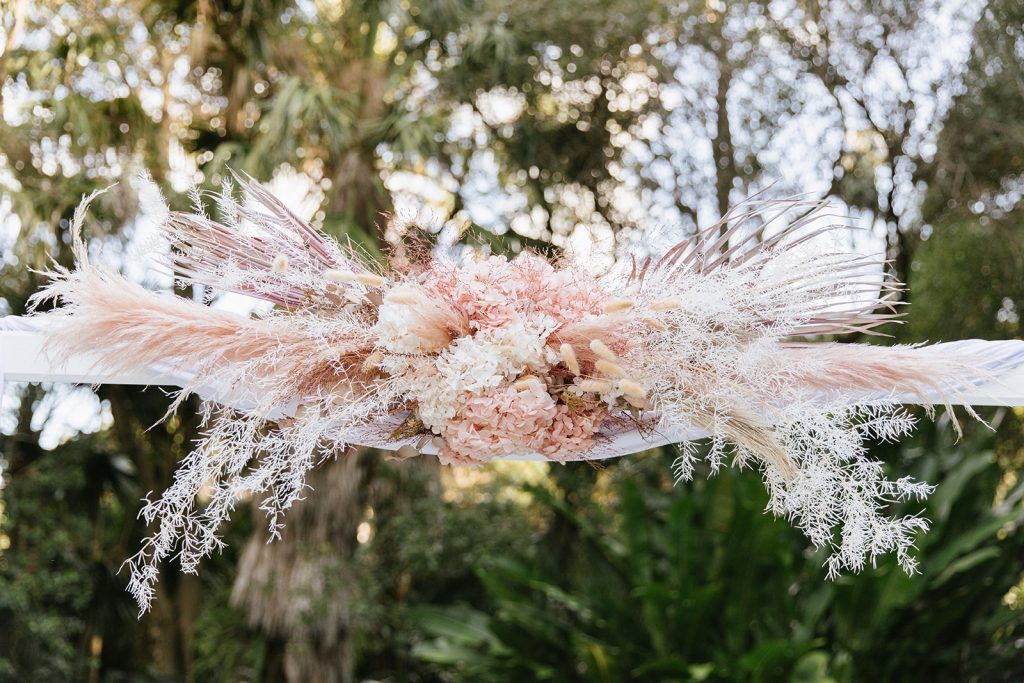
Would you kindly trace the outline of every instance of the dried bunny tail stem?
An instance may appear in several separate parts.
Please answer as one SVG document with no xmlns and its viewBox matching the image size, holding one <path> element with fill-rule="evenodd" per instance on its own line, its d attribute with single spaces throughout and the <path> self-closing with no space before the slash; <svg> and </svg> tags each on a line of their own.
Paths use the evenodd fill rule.
<svg viewBox="0 0 1024 683">
<path fill-rule="evenodd" d="M 654 311 L 663 312 L 675 310 L 681 308 L 681 302 L 675 298 L 668 298 L 664 299 L 660 299 L 652 301 L 649 308 Z"/>
<path fill-rule="evenodd" d="M 392 289 L 384 296 L 384 300 L 390 303 L 412 306 L 424 303 L 423 299 L 417 289 L 397 287 Z"/>
<path fill-rule="evenodd" d="M 619 387 L 624 394 L 631 398 L 642 400 L 646 398 L 648 391 L 640 384 L 629 379 L 621 379 L 618 383 Z"/>
<path fill-rule="evenodd" d="M 355 278 L 356 282 L 371 288 L 380 288 L 387 284 L 387 280 L 383 277 L 374 273 L 358 273 Z"/>
<path fill-rule="evenodd" d="M 570 345 L 574 351 L 577 364 L 592 364 L 599 358 L 614 360 L 618 355 L 624 355 L 630 347 L 627 335 L 629 324 L 628 320 L 620 316 L 601 316 L 567 324 L 554 331 L 548 338 L 548 343 L 559 349 L 564 345 Z M 593 348 L 594 341 L 606 356 L 601 356 Z"/>
<path fill-rule="evenodd" d="M 580 368 L 575 351 L 572 345 L 565 343 L 560 345 L 559 350 L 560 356 L 567 369 L 574 375 L 580 375 Z"/>
<path fill-rule="evenodd" d="M 600 358 L 595 363 L 595 369 L 604 376 L 613 379 L 621 379 L 625 377 L 625 371 L 619 364 Z"/>
<path fill-rule="evenodd" d="M 329 282 L 339 284 L 351 284 L 356 282 L 356 275 L 354 272 L 340 269 L 330 269 L 323 271 L 323 277 Z"/>
<path fill-rule="evenodd" d="M 613 314 L 627 311 L 633 308 L 635 304 L 634 300 L 623 298 L 616 298 L 608 300 L 604 305 L 603 309 L 606 314 Z"/>
<path fill-rule="evenodd" d="M 611 391 L 612 387 L 611 383 L 604 380 L 592 379 L 581 380 L 579 385 L 580 389 L 585 392 L 596 393 L 605 393 Z"/>
<path fill-rule="evenodd" d="M 614 363 L 618 361 L 617 357 L 605 343 L 598 339 L 594 339 L 590 341 L 589 347 L 598 358 Z"/>
<path fill-rule="evenodd" d="M 656 331 L 662 332 L 668 330 L 668 326 L 663 323 L 657 319 L 653 317 L 642 317 L 641 322 L 648 327 Z"/>
</svg>

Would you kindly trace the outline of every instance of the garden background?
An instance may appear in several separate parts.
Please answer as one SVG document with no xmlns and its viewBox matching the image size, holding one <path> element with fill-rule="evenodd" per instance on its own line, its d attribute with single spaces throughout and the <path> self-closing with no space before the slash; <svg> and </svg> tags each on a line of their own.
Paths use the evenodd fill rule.
<svg viewBox="0 0 1024 683">
<path fill-rule="evenodd" d="M 909 318 L 875 343 L 1017 338 L 1024 295 L 1024 8 L 1018 0 L 806 0 L 667 2 L 648 0 L 396 0 L 2 1 L 0 15 L 0 314 L 22 314 L 50 259 L 70 263 L 69 220 L 83 193 L 122 181 L 96 203 L 86 230 L 100 258 L 158 289 L 172 284 L 139 258 L 153 229 L 139 212 L 137 173 L 147 169 L 177 208 L 187 207 L 189 186 L 216 190 L 232 168 L 265 180 L 322 229 L 380 253 L 385 213 L 462 222 L 468 242 L 500 251 L 588 249 L 596 268 L 656 235 L 710 225 L 732 204 L 750 195 L 831 197 L 835 211 L 863 229 L 854 244 L 884 253 L 894 276 L 908 283 Z M 0 681 L 139 681 L 1018 681 L 1024 679 L 1024 411 L 981 410 L 994 431 L 972 422 L 957 444 L 948 416 L 922 422 L 913 440 L 872 448 L 894 475 L 913 474 L 939 486 L 923 508 L 934 529 L 918 541 L 922 574 L 907 578 L 888 557 L 858 575 L 826 581 L 822 559 L 798 532 L 764 512 L 766 496 L 756 472 L 734 470 L 673 485 L 670 448 L 594 465 L 505 464 L 444 470 L 428 459 L 399 465 L 374 452 L 340 454 L 313 473 L 308 499 L 289 515 L 283 540 L 267 545 L 264 525 L 244 500 L 227 532 L 229 547 L 192 577 L 167 567 L 152 611 L 139 618 L 118 568 L 145 532 L 136 515 L 142 495 L 165 488 L 198 429 L 194 400 L 160 424 L 170 399 L 157 388 L 14 385 L 5 392 L 0 413 Z"/>
</svg>

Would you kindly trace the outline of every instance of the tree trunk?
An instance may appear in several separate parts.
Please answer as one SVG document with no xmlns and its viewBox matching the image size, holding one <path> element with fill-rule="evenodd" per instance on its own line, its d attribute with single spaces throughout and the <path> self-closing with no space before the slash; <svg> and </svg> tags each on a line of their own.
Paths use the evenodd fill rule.
<svg viewBox="0 0 1024 683">
<path fill-rule="evenodd" d="M 365 462 L 370 455 L 355 450 L 326 461 L 308 474 L 309 494 L 289 511 L 281 539 L 269 544 L 262 523 L 246 545 L 233 588 L 232 600 L 265 635 L 283 645 L 279 665 L 268 662 L 267 680 L 284 678 L 291 683 L 346 682 L 354 679 L 354 627 L 350 606 L 353 590 L 352 560 L 357 546 L 356 534 L 364 512 L 377 496 L 387 497 L 391 505 L 401 504 L 404 498 L 400 490 L 377 491 L 373 484 L 379 461 Z M 333 180 L 333 192 L 327 203 L 329 217 L 342 217 L 373 235 L 381 235 L 374 228 L 392 207 L 375 165 L 378 140 L 369 133 L 367 139 L 354 139 L 347 149 L 325 163 L 323 174 Z M 361 94 L 360 128 L 373 131 L 387 112 L 386 94 L 388 75 L 385 64 L 353 60 L 341 70 L 338 88 Z M 429 467 L 437 479 L 437 461 L 420 461 L 393 465 L 400 468 Z"/>
<path fill-rule="evenodd" d="M 728 57 L 728 43 L 721 34 L 717 39 L 714 52 L 717 60 L 718 74 L 716 97 L 716 134 L 712 144 L 712 156 L 715 164 L 716 180 L 716 198 L 720 218 L 727 213 L 731 204 L 730 195 L 737 172 L 729 119 L 728 96 L 732 75 L 732 69 Z M 723 233 L 728 226 L 722 226 Z"/>
<path fill-rule="evenodd" d="M 289 683 L 346 682 L 354 679 L 353 627 L 350 607 L 351 585 L 351 562 L 357 544 L 356 533 L 365 503 L 360 494 L 367 482 L 359 452 L 355 450 L 324 462 L 307 474 L 308 494 L 288 512 L 281 538 L 270 544 L 261 522 L 243 552 L 231 599 L 265 635 L 284 641 L 281 674 Z M 366 221 L 376 211 L 385 209 L 351 190 L 377 177 L 368 157 L 349 152 L 339 163 L 331 213 L 346 213 L 351 219 Z M 358 200 L 356 213 L 346 199 Z"/>
<path fill-rule="evenodd" d="M 176 440 L 175 433 L 161 429 L 148 430 L 166 410 L 166 399 L 155 392 L 145 393 L 137 387 L 106 385 L 100 388 L 100 395 L 108 400 L 114 420 L 113 435 L 121 451 L 130 458 L 137 470 L 140 488 L 145 491 L 159 491 L 170 485 L 174 469 L 184 453 L 185 445 L 193 441 L 198 431 L 198 419 L 195 415 L 194 404 L 178 412 L 180 423 L 175 431 L 185 436 Z M 191 673 L 194 645 L 194 626 L 202 605 L 202 585 L 198 576 L 181 573 L 173 563 L 167 562 L 156 586 L 157 595 L 147 619 L 154 668 L 161 674 L 187 676 Z"/>
<path fill-rule="evenodd" d="M 350 606 L 351 586 L 351 562 L 356 546 L 356 531 L 362 516 L 360 453 L 352 451 L 320 465 L 308 474 L 309 494 L 289 512 L 281 539 L 268 544 L 266 531 L 262 529 L 251 537 L 242 555 L 232 594 L 232 602 L 246 613 L 250 623 L 272 638 L 285 641 L 280 665 L 287 680 L 320 683 L 353 681 L 354 657 Z M 275 678 L 275 672 L 268 672 L 268 680 Z"/>
</svg>

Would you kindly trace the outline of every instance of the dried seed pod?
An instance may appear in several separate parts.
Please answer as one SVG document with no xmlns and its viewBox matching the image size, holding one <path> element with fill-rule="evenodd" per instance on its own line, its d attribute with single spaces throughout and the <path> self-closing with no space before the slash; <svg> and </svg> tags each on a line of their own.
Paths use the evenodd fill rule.
<svg viewBox="0 0 1024 683">
<path fill-rule="evenodd" d="M 588 379 L 590 380 L 584 380 L 580 382 L 579 386 L 584 392 L 599 393 L 604 393 L 610 391 L 612 387 L 608 381 Z"/>
<path fill-rule="evenodd" d="M 624 377 L 625 373 L 622 367 L 615 363 L 604 359 L 599 359 L 595 364 L 596 369 L 603 375 L 613 379 L 620 379 Z"/>
<path fill-rule="evenodd" d="M 590 348 L 592 352 L 600 358 L 604 359 L 613 363 L 617 360 L 617 356 L 612 352 L 610 348 L 601 341 L 597 339 L 595 339 L 590 342 Z"/>
<path fill-rule="evenodd" d="M 559 350 L 561 358 L 567 369 L 574 375 L 580 375 L 580 368 L 574 348 L 570 344 L 562 343 Z"/>
<path fill-rule="evenodd" d="M 680 308 L 682 304 L 677 298 L 666 298 L 651 302 L 650 309 L 656 311 L 672 311 Z"/>
</svg>

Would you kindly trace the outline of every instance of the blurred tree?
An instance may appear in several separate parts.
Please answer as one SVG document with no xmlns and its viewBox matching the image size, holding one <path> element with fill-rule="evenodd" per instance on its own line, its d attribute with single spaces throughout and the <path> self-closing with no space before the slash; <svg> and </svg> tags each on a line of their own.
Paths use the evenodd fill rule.
<svg viewBox="0 0 1024 683">
<path fill-rule="evenodd" d="M 6 268 L 0 277 L 0 291 L 6 312 L 22 313 L 28 297 L 42 282 L 33 269 L 46 269 L 51 257 L 66 265 L 70 258 L 67 230 L 72 212 L 83 194 L 107 185 L 139 164 L 167 168 L 167 150 L 158 146 L 166 110 L 144 104 L 166 76 L 149 45 L 127 34 L 127 28 L 148 30 L 146 20 L 159 24 L 159 18 L 140 4 L 111 8 L 75 9 L 65 4 L 16 2 L 11 13 L 4 13 L 5 50 L 1 58 L 2 142 L 5 229 L 15 237 L 1 246 Z M 77 556 L 88 573 L 105 578 L 93 585 L 104 593 L 84 592 L 66 615 L 83 619 L 76 672 L 83 662 L 104 661 L 104 643 L 125 663 L 153 661 L 157 671 L 185 673 L 191 656 L 192 624 L 199 605 L 197 579 L 189 576 L 176 577 L 161 588 L 164 605 L 153 612 L 150 631 L 126 627 L 135 619 L 117 582 L 108 579 L 142 531 L 129 511 L 124 526 L 105 529 L 102 511 L 114 496 L 116 510 L 133 510 L 140 492 L 135 486 L 110 488 L 106 482 L 110 472 L 125 471 L 125 460 L 141 490 L 162 489 L 195 430 L 194 404 L 185 409 L 184 417 L 146 434 L 167 408 L 164 395 L 112 386 L 101 392 L 117 423 L 97 457 L 109 459 L 105 467 L 85 468 L 72 494 L 87 497 L 75 511 L 95 519 L 96 533 L 82 536 L 78 547 L 68 548 L 69 558 Z M 75 464 L 76 449 L 94 448 L 103 442 L 87 440 L 48 452 L 35 441 L 40 432 L 31 426 L 40 395 L 35 388 L 24 392 L 14 437 L 4 437 L 5 496 L 25 503 L 8 514 L 15 535 L 48 501 L 45 472 Z M 96 215 L 105 234 L 113 231 L 113 224 L 131 224 L 137 213 L 137 201 L 131 183 L 123 183 L 98 203 Z M 48 594 L 40 592 L 5 619 L 11 625 L 57 606 L 46 604 Z M 48 542 L 21 547 L 29 556 L 53 552 Z M 102 619 L 103 610 L 88 614 L 104 603 L 113 606 Z M 172 52 L 180 43 L 165 35 Z M 96 674 L 104 667 L 89 665 Z"/>
<path fill-rule="evenodd" d="M 588 543 L 578 549 L 588 559 L 571 570 L 551 568 L 536 554 L 483 559 L 477 569 L 490 600 L 482 606 L 427 607 L 414 612 L 419 626 L 434 638 L 423 641 L 415 651 L 452 680 L 706 681 L 1017 680 L 1024 673 L 1016 644 L 1024 626 L 1024 613 L 1005 604 L 1006 578 L 1016 573 L 1024 536 L 1013 532 L 1024 520 L 1020 484 L 994 508 L 991 504 L 1002 476 L 986 446 L 990 435 L 973 444 L 974 457 L 962 458 L 963 443 L 954 449 L 947 436 L 940 451 L 914 453 L 900 465 L 939 485 L 926 510 L 937 528 L 922 540 L 923 574 L 908 578 L 889 557 L 865 574 L 826 582 L 820 556 L 806 552 L 806 540 L 782 521 L 765 517 L 766 494 L 756 478 L 731 470 L 673 488 L 662 465 L 653 459 L 635 460 L 607 473 L 608 502 L 570 508 L 543 489 L 533 489 L 539 506 L 577 526 Z"/>
<path fill-rule="evenodd" d="M 1024 104 L 1024 54 L 1019 47 L 1024 39 L 1024 10 L 1018 2 L 999 0 L 988 3 L 974 31 L 974 47 L 963 78 L 963 91 L 957 97 L 938 140 L 938 147 L 928 169 L 928 184 L 921 215 L 930 224 L 909 278 L 913 289 L 928 303 L 918 308 L 908 327 L 913 339 L 945 339 L 968 336 L 989 337 L 1012 337 L 1020 335 L 1019 312 L 1024 305 L 1024 281 L 1020 277 L 1024 264 L 1024 233 L 1019 229 L 1024 215 L 1024 127 L 1019 114 Z M 965 292 L 964 283 L 971 282 L 969 295 Z"/>
</svg>

